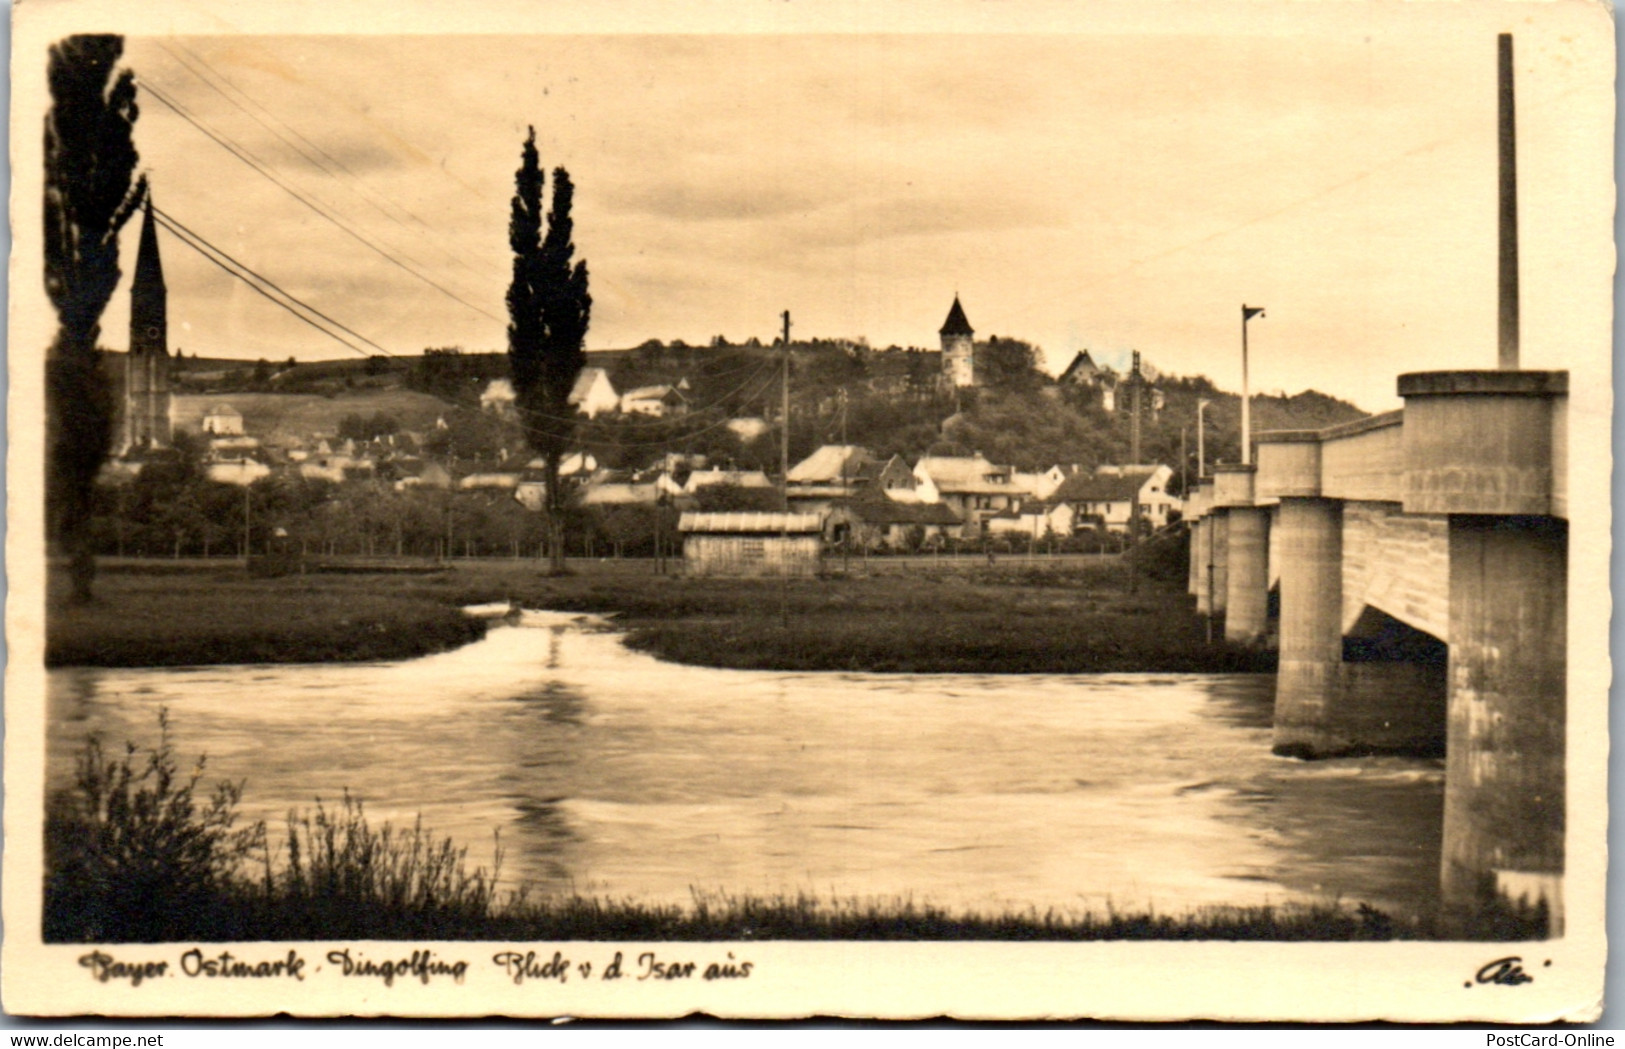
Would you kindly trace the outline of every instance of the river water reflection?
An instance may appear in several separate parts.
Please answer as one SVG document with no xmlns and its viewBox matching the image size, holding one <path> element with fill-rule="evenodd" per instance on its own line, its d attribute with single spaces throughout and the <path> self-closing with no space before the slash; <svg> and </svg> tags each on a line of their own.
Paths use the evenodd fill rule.
<svg viewBox="0 0 1625 1049">
<path fill-rule="evenodd" d="M 506 884 L 525 879 L 539 890 L 686 903 L 693 891 L 913 899 L 963 910 L 1139 908 L 1178 913 L 1201 905 L 1361 899 L 1400 912 L 1431 905 L 1436 889 L 1444 771 L 1438 761 L 1381 758 L 1304 763 L 1270 755 L 1271 677 L 1248 675 L 920 675 L 725 671 L 666 664 L 627 649 L 599 620 L 563 614 L 533 613 L 458 651 L 391 664 L 251 666 L 150 670 L 63 669 L 50 673 L 50 771 L 53 787 L 71 782 L 74 752 L 92 730 L 114 745 L 155 740 L 158 708 L 167 707 L 180 760 L 206 753 L 211 774 L 247 781 L 243 812 L 279 827 L 288 810 L 360 795 L 372 820 L 414 821 L 468 846 L 471 860 L 488 864 L 500 829 Z"/>
</svg>

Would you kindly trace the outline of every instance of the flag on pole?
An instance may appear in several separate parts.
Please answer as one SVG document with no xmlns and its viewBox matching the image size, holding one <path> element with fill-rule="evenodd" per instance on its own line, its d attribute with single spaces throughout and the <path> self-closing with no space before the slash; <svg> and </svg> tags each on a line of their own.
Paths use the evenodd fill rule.
<svg viewBox="0 0 1625 1049">
<path fill-rule="evenodd" d="M 1264 307 L 1250 307 L 1242 304 L 1243 319 L 1244 323 L 1248 320 L 1255 316 L 1260 316 L 1264 315 Z"/>
</svg>

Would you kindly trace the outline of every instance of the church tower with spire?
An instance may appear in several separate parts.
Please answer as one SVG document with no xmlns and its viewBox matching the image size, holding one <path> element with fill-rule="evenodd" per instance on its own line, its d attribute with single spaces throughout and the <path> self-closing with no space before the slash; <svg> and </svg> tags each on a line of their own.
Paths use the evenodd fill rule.
<svg viewBox="0 0 1625 1049">
<path fill-rule="evenodd" d="M 945 323 L 939 331 L 942 350 L 943 381 L 946 385 L 958 388 L 976 386 L 973 338 L 974 334 L 956 294 Z"/>
<path fill-rule="evenodd" d="M 171 443 L 170 402 L 170 359 L 167 349 L 167 291 L 164 281 L 150 194 L 145 203 L 137 260 L 131 289 L 129 350 L 125 365 L 123 450 L 166 447 Z"/>
</svg>

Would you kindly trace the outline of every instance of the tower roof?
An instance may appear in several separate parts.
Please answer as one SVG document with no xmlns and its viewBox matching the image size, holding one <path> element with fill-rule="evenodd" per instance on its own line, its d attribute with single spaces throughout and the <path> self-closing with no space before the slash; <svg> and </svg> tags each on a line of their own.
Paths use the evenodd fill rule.
<svg viewBox="0 0 1625 1049">
<path fill-rule="evenodd" d="M 143 221 L 133 282 L 134 286 L 145 286 L 157 288 L 165 288 L 153 214 L 150 191 L 145 202 Z"/>
<path fill-rule="evenodd" d="M 956 295 L 943 326 L 938 333 L 943 336 L 956 335 L 970 336 L 974 334 L 974 329 L 970 326 L 959 300 Z"/>
</svg>

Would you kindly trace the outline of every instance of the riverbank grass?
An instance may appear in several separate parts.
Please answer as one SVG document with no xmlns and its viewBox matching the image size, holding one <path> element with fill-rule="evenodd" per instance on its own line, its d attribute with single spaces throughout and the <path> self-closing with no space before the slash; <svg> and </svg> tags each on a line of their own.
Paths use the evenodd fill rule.
<svg viewBox="0 0 1625 1049">
<path fill-rule="evenodd" d="M 98 577 L 95 602 L 80 607 L 69 603 L 65 572 L 48 575 L 46 666 L 160 666 L 396 660 L 454 648 L 483 637 L 487 624 L 442 599 L 356 585 L 342 586 L 320 578 L 255 579 L 238 566 L 219 565 L 172 572 L 109 571 Z"/>
<path fill-rule="evenodd" d="M 464 563 L 431 575 L 393 573 L 250 578 L 239 565 L 198 565 L 160 572 L 161 562 L 111 566 L 97 579 L 98 602 L 82 609 L 67 605 L 65 583 L 53 578 L 47 625 L 48 665 L 161 666 L 216 663 L 346 661 L 409 658 L 483 637 L 485 624 L 461 613 L 461 606 L 516 601 L 528 608 L 611 614 L 631 645 L 668 661 L 725 668 L 942 673 L 1269 672 L 1276 663 L 1271 651 L 1210 641 L 1182 586 L 1135 575 L 1117 557 L 1024 563 L 882 565 L 847 576 L 788 580 L 695 578 L 656 574 L 649 563 L 612 561 L 575 565 L 568 576 L 547 576 L 535 562 Z"/>
<path fill-rule="evenodd" d="M 370 824 L 358 799 L 344 798 L 338 807 L 290 817 L 283 841 L 274 847 L 264 824 L 238 827 L 235 812 L 244 785 L 225 782 L 202 794 L 203 761 L 182 774 L 162 719 L 159 745 L 144 755 L 131 746 L 112 758 L 93 740 L 78 756 L 75 788 L 53 797 L 47 813 L 43 938 L 50 943 L 198 942 L 339 940 L 634 941 L 831 940 L 1075 941 L 1118 940 L 1332 941 L 1410 939 L 1525 940 L 1545 937 L 1545 915 L 1508 913 L 1481 917 L 1469 925 L 1394 917 L 1367 906 L 1218 907 L 1177 914 L 1129 911 L 1022 911 L 992 914 L 954 912 L 912 900 L 697 894 L 687 906 L 569 896 L 541 898 L 524 889 L 499 893 L 500 848 L 497 870 L 467 869 L 466 853 L 417 824 L 406 830 Z"/>
</svg>

